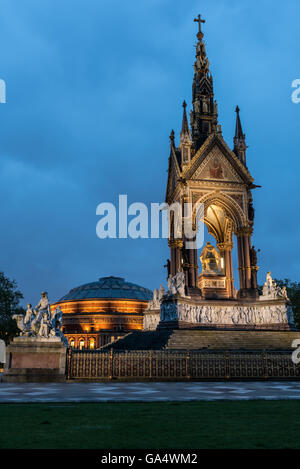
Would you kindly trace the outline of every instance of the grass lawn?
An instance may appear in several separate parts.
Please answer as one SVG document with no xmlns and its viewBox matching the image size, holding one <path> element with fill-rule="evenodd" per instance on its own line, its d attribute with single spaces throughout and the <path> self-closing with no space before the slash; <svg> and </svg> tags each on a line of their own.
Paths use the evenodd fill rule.
<svg viewBox="0 0 300 469">
<path fill-rule="evenodd" d="M 35 404 L 0 404 L 0 448 L 45 449 L 75 448 L 80 449 L 170 449 L 175 449 L 272 448 L 300 448 L 300 401 L 224 401 L 218 402 L 166 403 L 139 403 Z"/>
</svg>

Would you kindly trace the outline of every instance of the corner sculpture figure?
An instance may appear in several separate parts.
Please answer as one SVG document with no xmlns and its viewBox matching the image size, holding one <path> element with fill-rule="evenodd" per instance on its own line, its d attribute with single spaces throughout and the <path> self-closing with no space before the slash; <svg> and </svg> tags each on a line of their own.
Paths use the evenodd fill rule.
<svg viewBox="0 0 300 469">
<path fill-rule="evenodd" d="M 274 280 L 272 279 L 271 272 L 268 272 L 267 275 L 266 280 L 263 287 L 263 294 L 260 298 L 261 300 L 270 299 L 282 299 L 289 300 L 287 292 L 287 288 L 285 287 L 282 288 L 278 286 Z"/>
<path fill-rule="evenodd" d="M 185 276 L 183 272 L 179 272 L 173 277 L 169 276 L 168 281 L 168 290 L 167 294 L 170 295 L 177 295 L 177 294 L 183 297 L 185 297 Z"/>
<path fill-rule="evenodd" d="M 257 253 L 261 251 L 260 250 L 256 250 L 254 245 L 253 247 L 252 245 L 252 248 L 250 250 L 250 256 L 251 266 L 256 267 L 258 262 L 258 258 Z"/>
<path fill-rule="evenodd" d="M 34 310 L 33 309 L 31 304 L 27 304 L 27 308 L 26 313 L 24 319 L 24 324 L 26 325 L 30 324 L 35 314 Z"/>
<path fill-rule="evenodd" d="M 171 267 L 171 263 L 169 259 L 167 259 L 167 261 L 165 265 L 164 266 L 166 269 L 167 267 L 168 278 L 170 275 Z"/>
<path fill-rule="evenodd" d="M 41 298 L 35 309 L 35 311 L 40 315 L 44 315 L 42 314 L 46 313 L 49 315 L 51 314 L 50 305 L 50 303 L 48 297 L 47 292 L 42 292 L 41 294 Z"/>
<path fill-rule="evenodd" d="M 17 325 L 20 330 L 20 335 L 25 337 L 50 339 L 54 337 L 59 337 L 65 343 L 65 338 L 62 332 L 63 315 L 59 306 L 51 313 L 50 303 L 48 297 L 47 292 L 42 292 L 40 301 L 34 309 L 30 303 L 27 304 L 27 309 L 25 315 L 19 314 L 13 316 L 17 323 Z"/>
<path fill-rule="evenodd" d="M 160 308 L 161 303 L 162 299 L 165 294 L 165 290 L 163 286 L 164 285 L 160 285 L 160 289 L 158 290 L 157 288 L 155 289 L 153 294 L 153 298 L 148 304 L 148 309 L 151 310 L 159 310 Z"/>
</svg>

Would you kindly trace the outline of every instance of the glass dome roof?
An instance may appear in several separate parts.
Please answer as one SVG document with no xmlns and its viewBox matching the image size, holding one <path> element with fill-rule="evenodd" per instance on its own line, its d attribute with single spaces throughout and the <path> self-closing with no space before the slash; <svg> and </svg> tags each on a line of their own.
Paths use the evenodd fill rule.
<svg viewBox="0 0 300 469">
<path fill-rule="evenodd" d="M 58 303 L 60 302 L 76 300 L 101 299 L 125 299 L 147 301 L 153 300 L 153 292 L 150 290 L 132 283 L 126 282 L 124 278 L 111 276 L 101 278 L 96 282 L 85 284 L 70 290 L 70 292 L 59 300 Z"/>
</svg>

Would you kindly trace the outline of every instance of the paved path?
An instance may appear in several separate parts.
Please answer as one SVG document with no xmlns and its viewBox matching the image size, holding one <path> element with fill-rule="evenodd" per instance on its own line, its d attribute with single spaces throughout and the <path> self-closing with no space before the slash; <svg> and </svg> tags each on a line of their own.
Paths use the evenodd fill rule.
<svg viewBox="0 0 300 469">
<path fill-rule="evenodd" d="M 14 384 L 0 383 L 0 403 L 45 402 L 104 402 L 113 401 L 117 402 L 150 401 L 158 402 L 165 401 L 193 401 L 242 400 L 265 399 L 269 400 L 280 399 L 300 399 L 300 382 L 271 382 L 225 383 L 221 382 L 207 383 L 182 383 L 68 383 L 34 384 Z"/>
</svg>

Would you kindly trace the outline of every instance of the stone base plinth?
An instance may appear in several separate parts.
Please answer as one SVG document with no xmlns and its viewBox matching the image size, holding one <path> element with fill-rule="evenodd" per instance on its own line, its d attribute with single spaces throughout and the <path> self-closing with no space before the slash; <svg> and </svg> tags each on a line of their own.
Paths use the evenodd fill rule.
<svg viewBox="0 0 300 469">
<path fill-rule="evenodd" d="M 214 274 L 216 275 L 203 273 L 199 275 L 198 284 L 198 288 L 201 290 L 203 299 L 228 299 L 229 295 L 228 294 L 226 277 L 222 275 Z"/>
<path fill-rule="evenodd" d="M 223 300 L 215 301 L 183 297 L 176 296 L 167 298 L 162 301 L 160 319 L 157 329 L 202 329 L 259 330 L 291 331 L 295 330 L 295 326 L 292 308 L 291 304 L 286 300 L 282 299 L 270 300 L 256 300 L 251 301 L 233 300 Z"/>
<path fill-rule="evenodd" d="M 66 347 L 62 342 L 60 338 L 56 337 L 49 339 L 25 337 L 16 337 L 11 344 L 7 347 L 6 356 L 6 365 L 3 377 L 3 382 L 56 382 L 65 380 L 66 352 Z"/>
</svg>

